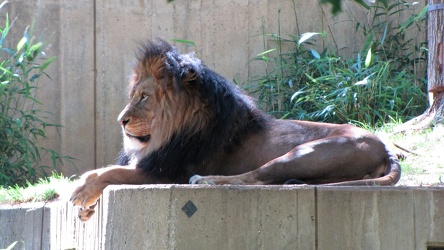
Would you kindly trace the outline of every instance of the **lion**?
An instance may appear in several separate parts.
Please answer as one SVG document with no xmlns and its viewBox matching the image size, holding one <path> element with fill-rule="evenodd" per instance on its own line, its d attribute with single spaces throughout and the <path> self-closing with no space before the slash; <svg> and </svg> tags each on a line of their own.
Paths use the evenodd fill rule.
<svg viewBox="0 0 444 250">
<path fill-rule="evenodd" d="M 141 46 L 137 54 L 132 76 L 129 82 L 129 102 L 117 118 L 122 130 L 124 146 L 115 165 L 86 172 L 81 178 L 79 187 L 72 193 L 71 202 L 80 207 L 79 218 L 86 222 L 94 213 L 94 207 L 107 184 L 203 184 L 218 185 L 222 184 L 243 185 L 293 184 L 312 185 L 316 184 L 333 185 L 395 185 L 400 178 L 401 170 L 397 157 L 389 151 L 383 142 L 370 132 L 349 124 L 336 124 L 276 119 L 257 108 L 252 99 L 229 81 L 206 66 L 193 54 L 179 54 L 177 49 L 164 40 L 154 39 Z"/>
</svg>

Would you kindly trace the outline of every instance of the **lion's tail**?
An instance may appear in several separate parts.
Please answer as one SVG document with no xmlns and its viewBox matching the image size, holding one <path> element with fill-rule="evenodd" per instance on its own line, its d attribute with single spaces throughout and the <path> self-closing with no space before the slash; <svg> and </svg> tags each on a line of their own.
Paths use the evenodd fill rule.
<svg viewBox="0 0 444 250">
<path fill-rule="evenodd" d="M 397 156 L 392 152 L 386 148 L 388 156 L 387 165 L 387 170 L 384 176 L 376 178 L 370 179 L 366 179 L 351 181 L 338 182 L 338 183 L 325 184 L 325 185 L 336 186 L 387 186 L 394 185 L 400 180 L 401 174 L 401 167 Z"/>
</svg>

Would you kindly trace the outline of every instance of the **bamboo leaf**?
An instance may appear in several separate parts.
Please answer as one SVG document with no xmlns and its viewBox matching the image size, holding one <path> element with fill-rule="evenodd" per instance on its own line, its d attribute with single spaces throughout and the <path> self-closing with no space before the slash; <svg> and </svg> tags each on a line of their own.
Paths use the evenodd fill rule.
<svg viewBox="0 0 444 250">
<path fill-rule="evenodd" d="M 304 93 L 304 91 L 302 90 L 300 90 L 296 92 L 291 96 L 291 101 L 292 101 L 299 95 Z"/>
<path fill-rule="evenodd" d="M 304 42 L 311 38 L 312 37 L 316 35 L 318 35 L 322 33 L 309 32 L 307 33 L 302 34 L 300 40 L 299 38 L 298 45 L 299 45 Z"/>
<path fill-rule="evenodd" d="M 365 61 L 365 66 L 367 69 L 370 65 L 372 58 L 372 52 L 371 47 L 370 47 L 367 53 L 367 55 Z"/>
<path fill-rule="evenodd" d="M 1 66 L 0 65 L 0 70 L 1 70 L 5 73 L 10 74 L 8 75 L 12 75 L 12 72 L 9 70 Z"/>
<path fill-rule="evenodd" d="M 17 51 L 20 51 L 28 41 L 27 37 L 25 36 L 26 37 L 22 37 L 22 38 L 17 45 Z"/>
<path fill-rule="evenodd" d="M 3 1 L 0 5 L 0 9 L 1 9 L 9 2 L 7 1 Z"/>
<path fill-rule="evenodd" d="M 44 63 L 40 66 L 40 71 L 44 71 L 45 68 L 56 59 L 56 56 L 54 56 L 50 58 Z"/>
<path fill-rule="evenodd" d="M 318 52 L 313 49 L 311 49 L 311 53 L 316 59 L 320 59 L 320 56 Z"/>
<path fill-rule="evenodd" d="M 304 73 L 307 78 L 309 78 L 312 82 L 317 83 L 317 80 L 308 74 L 306 73 Z"/>
<path fill-rule="evenodd" d="M 182 39 L 172 39 L 173 43 L 174 42 L 182 43 L 195 46 L 196 45 L 194 41 Z"/>
<path fill-rule="evenodd" d="M 388 23 L 386 21 L 385 25 L 383 35 L 381 39 L 380 44 L 383 45 L 387 34 L 388 27 Z"/>
<path fill-rule="evenodd" d="M 42 48 L 43 43 L 42 42 L 38 42 L 40 43 L 37 43 L 31 46 L 29 50 L 32 51 L 36 51 L 40 50 L 41 46 Z"/>
<path fill-rule="evenodd" d="M 271 49 L 263 52 L 257 55 L 258 56 L 262 56 L 267 54 L 276 50 L 275 48 L 273 49 Z"/>
</svg>

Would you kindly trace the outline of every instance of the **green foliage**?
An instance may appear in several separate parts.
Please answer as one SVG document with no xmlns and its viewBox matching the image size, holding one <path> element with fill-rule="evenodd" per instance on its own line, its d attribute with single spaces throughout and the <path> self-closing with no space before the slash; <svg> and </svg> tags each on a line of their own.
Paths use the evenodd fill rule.
<svg viewBox="0 0 444 250">
<path fill-rule="evenodd" d="M 402 12 L 410 11 L 410 6 L 398 1 L 389 6 L 386 1 L 379 1 L 380 4 L 370 7 L 371 22 L 367 24 L 356 22 L 356 31 L 362 32 L 364 42 L 361 51 L 356 54 L 355 58 L 345 59 L 339 56 L 336 51 L 331 51 L 325 47 L 320 48 L 313 42 L 315 38 L 325 39 L 325 33 L 306 33 L 299 36 L 289 35 L 288 39 L 279 34 L 269 34 L 263 35 L 274 42 L 276 48 L 265 51 L 252 60 L 267 63 L 267 71 L 265 75 L 251 78 L 247 86 L 255 86 L 251 91 L 256 95 L 264 108 L 277 117 L 338 123 L 359 122 L 373 125 L 377 125 L 394 120 L 405 120 L 417 115 L 424 111 L 427 105 L 425 92 L 426 80 L 417 73 L 418 63 L 426 61 L 426 51 L 421 47 L 414 47 L 412 52 L 406 53 L 412 49 L 412 41 L 405 34 L 412 28 L 420 28 L 419 24 L 424 23 L 424 11 L 412 15 L 405 22 L 397 22 L 394 17 Z"/>
<path fill-rule="evenodd" d="M 48 122 L 45 116 L 48 113 L 38 108 L 40 103 L 35 94 L 40 76 L 48 76 L 45 71 L 49 64 L 54 61 L 55 57 L 46 59 L 43 50 L 46 44 L 39 41 L 34 41 L 32 34 L 32 28 L 27 27 L 17 45 L 10 48 L 5 45 L 13 43 L 8 37 L 10 30 L 13 26 L 15 19 L 10 23 L 8 15 L 6 14 L 4 27 L 0 28 L 1 33 L 0 44 L 1 53 L 0 66 L 0 186 L 23 185 L 29 182 L 33 183 L 42 175 L 46 175 L 45 169 L 54 170 L 58 161 L 63 158 L 70 159 L 69 157 L 63 157 L 53 150 L 45 148 L 38 143 L 40 139 L 45 138 L 45 128 L 50 127 L 58 127 L 59 125 Z M 41 165 L 42 159 L 49 156 L 52 161 L 52 166 Z"/>
<path fill-rule="evenodd" d="M 56 189 L 65 186 L 70 183 L 70 180 L 62 175 L 59 175 L 53 172 L 52 176 L 39 179 L 34 185 L 28 182 L 23 186 L 16 185 L 5 188 L 0 186 L 0 203 L 7 203 L 11 204 L 15 203 L 32 202 L 49 201 L 60 196 Z"/>
</svg>

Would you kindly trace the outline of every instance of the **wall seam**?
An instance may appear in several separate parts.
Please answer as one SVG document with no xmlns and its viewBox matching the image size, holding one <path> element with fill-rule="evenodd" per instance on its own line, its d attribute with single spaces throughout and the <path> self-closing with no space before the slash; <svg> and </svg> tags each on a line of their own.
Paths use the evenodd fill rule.
<svg viewBox="0 0 444 250">
<path fill-rule="evenodd" d="M 40 249 L 43 250 L 44 240 L 44 223 L 45 207 L 47 205 L 45 205 L 43 206 L 42 207 L 42 214 L 41 218 L 40 233 Z"/>
<path fill-rule="evenodd" d="M 314 187 L 314 196 L 315 204 L 314 202 L 315 209 L 314 207 L 315 213 L 315 217 L 314 215 L 315 221 L 315 250 L 318 250 L 318 238 L 319 236 L 318 227 L 319 229 L 318 224 L 318 187 Z"/>
<path fill-rule="evenodd" d="M 97 23 L 97 8 L 96 4 L 97 4 L 96 0 L 93 0 L 93 88 L 94 86 L 93 93 L 93 116 L 94 122 L 93 120 L 94 128 L 94 153 L 93 151 L 94 157 L 94 169 L 98 168 L 97 167 L 97 147 L 98 143 L 97 141 L 98 137 L 97 124 L 97 39 L 96 35 Z"/>
</svg>

